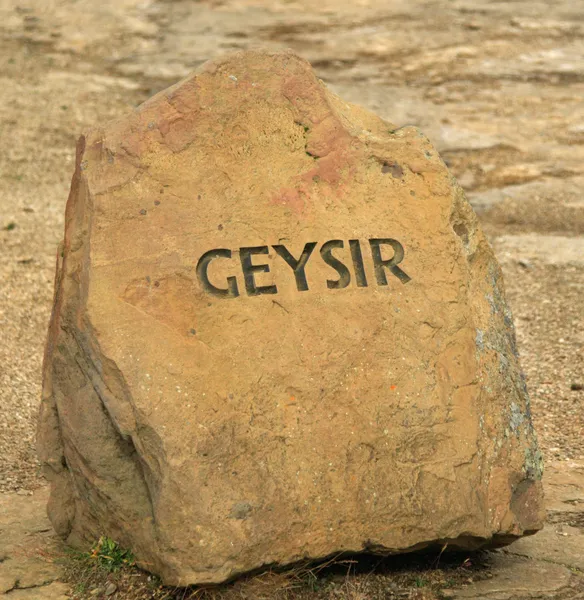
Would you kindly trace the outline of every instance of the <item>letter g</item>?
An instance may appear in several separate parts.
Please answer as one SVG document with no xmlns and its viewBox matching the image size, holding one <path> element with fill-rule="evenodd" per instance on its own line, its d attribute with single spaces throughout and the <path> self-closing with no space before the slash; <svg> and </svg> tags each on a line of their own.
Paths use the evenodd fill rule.
<svg viewBox="0 0 584 600">
<path fill-rule="evenodd" d="M 196 269 L 197 276 L 204 290 L 210 294 L 220 297 L 239 297 L 239 293 L 236 276 L 231 276 L 227 278 L 227 288 L 219 288 L 215 286 L 209 281 L 208 274 L 208 267 L 211 261 L 217 258 L 231 258 L 232 254 L 231 250 L 227 249 L 213 249 L 203 254 L 199 260 Z"/>
</svg>

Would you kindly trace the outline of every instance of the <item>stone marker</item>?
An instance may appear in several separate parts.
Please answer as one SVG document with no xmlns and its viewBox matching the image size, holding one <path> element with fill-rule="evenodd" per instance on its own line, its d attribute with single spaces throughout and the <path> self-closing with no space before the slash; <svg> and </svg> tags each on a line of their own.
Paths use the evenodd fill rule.
<svg viewBox="0 0 584 600">
<path fill-rule="evenodd" d="M 55 299 L 45 358 L 39 447 L 53 489 L 48 510 L 55 529 L 71 544 L 83 547 L 105 534 L 133 550 L 140 564 L 174 585 L 217 582 L 263 566 L 325 557 L 338 552 L 407 552 L 433 544 L 467 548 L 504 544 L 542 527 L 541 460 L 531 423 L 527 393 L 518 362 L 511 314 L 505 302 L 501 272 L 463 194 L 428 139 L 414 127 L 398 128 L 330 93 L 305 61 L 290 53 L 245 52 L 206 64 L 197 73 L 146 102 L 129 116 L 82 136 L 66 214 L 65 240 L 58 259 Z"/>
</svg>

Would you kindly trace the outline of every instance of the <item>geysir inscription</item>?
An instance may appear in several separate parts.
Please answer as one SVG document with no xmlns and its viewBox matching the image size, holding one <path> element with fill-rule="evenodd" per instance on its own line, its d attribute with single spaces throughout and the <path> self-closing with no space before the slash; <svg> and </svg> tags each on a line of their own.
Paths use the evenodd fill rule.
<svg viewBox="0 0 584 600">
<path fill-rule="evenodd" d="M 368 240 L 375 278 L 379 286 L 388 286 L 387 273 L 391 273 L 404 284 L 410 281 L 410 277 L 398 266 L 404 260 L 404 248 L 398 240 L 387 238 L 374 238 Z M 226 277 L 226 287 L 222 287 L 218 281 L 210 282 L 208 271 L 211 261 L 232 258 L 232 250 L 221 248 L 207 251 L 199 259 L 196 270 L 199 281 L 206 292 L 219 297 L 234 298 L 240 295 L 237 277 L 233 275 Z M 270 268 L 268 264 L 254 264 L 253 257 L 257 255 L 269 255 L 269 246 L 240 247 L 239 255 L 246 293 L 250 296 L 265 294 L 277 294 L 277 285 L 260 286 L 256 282 L 255 277 L 256 273 L 268 273 Z M 310 242 L 305 244 L 302 254 L 297 258 L 282 244 L 271 246 L 276 253 L 292 270 L 298 292 L 309 290 L 305 269 L 317 246 L 318 242 Z M 327 289 L 342 289 L 350 285 L 352 276 L 351 271 L 332 251 L 345 248 L 344 240 L 330 240 L 322 244 L 319 251 L 322 260 L 339 274 L 337 279 L 327 279 Z M 367 287 L 368 284 L 360 240 L 353 239 L 348 241 L 355 282 L 358 287 Z M 389 258 L 383 257 L 387 250 L 383 247 L 390 247 L 394 254 Z"/>
</svg>

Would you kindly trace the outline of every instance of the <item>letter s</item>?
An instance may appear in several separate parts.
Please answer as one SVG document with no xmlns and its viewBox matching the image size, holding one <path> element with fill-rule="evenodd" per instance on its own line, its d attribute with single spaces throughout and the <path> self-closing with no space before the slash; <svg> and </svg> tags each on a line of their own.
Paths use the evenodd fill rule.
<svg viewBox="0 0 584 600">
<path fill-rule="evenodd" d="M 349 270 L 342 262 L 332 255 L 332 249 L 337 248 L 343 248 L 345 243 L 341 240 L 330 240 L 323 244 L 320 250 L 321 256 L 326 264 L 327 264 L 337 271 L 340 276 L 338 280 L 327 280 L 327 287 L 330 289 L 341 289 L 346 287 L 349 285 L 351 278 Z"/>
</svg>

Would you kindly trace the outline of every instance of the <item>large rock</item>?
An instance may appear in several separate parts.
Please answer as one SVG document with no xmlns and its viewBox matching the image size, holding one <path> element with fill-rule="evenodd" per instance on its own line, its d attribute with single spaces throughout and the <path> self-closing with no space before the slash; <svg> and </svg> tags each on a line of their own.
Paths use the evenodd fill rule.
<svg viewBox="0 0 584 600">
<path fill-rule="evenodd" d="M 290 53 L 248 52 L 207 64 L 191 77 L 154 97 L 127 117 L 81 137 L 67 212 L 64 244 L 58 260 L 55 300 L 46 352 L 39 446 L 52 488 L 49 513 L 56 530 L 74 546 L 87 545 L 104 533 L 133 550 L 140 564 L 173 585 L 219 581 L 261 566 L 323 557 L 339 551 L 406 552 L 433 544 L 467 547 L 504 544 L 542 527 L 541 467 L 499 267 L 462 192 L 425 136 L 413 127 L 397 128 L 329 93 L 307 63 Z"/>
</svg>

